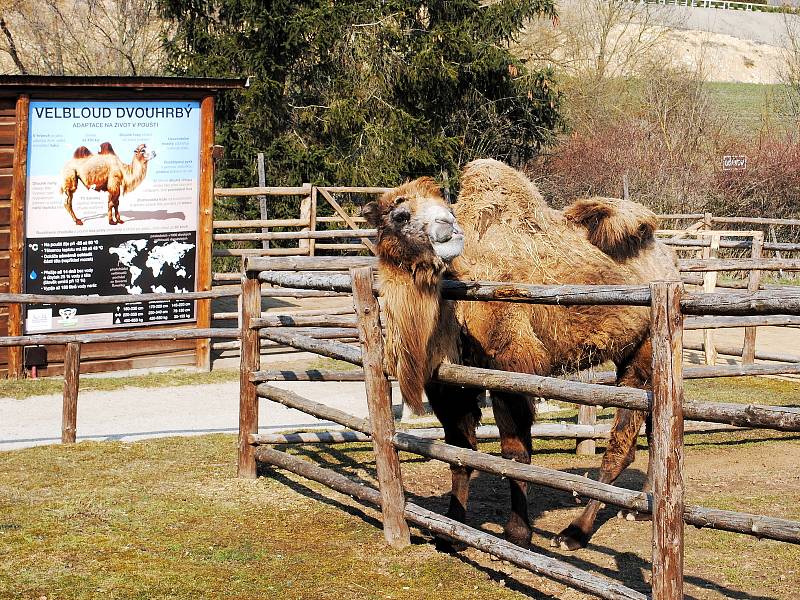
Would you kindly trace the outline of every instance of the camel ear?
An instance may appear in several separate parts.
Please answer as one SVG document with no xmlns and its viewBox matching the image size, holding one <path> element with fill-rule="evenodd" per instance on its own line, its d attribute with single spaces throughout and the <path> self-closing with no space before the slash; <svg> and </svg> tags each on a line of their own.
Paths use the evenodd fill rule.
<svg viewBox="0 0 800 600">
<path fill-rule="evenodd" d="M 365 205 L 361 210 L 362 215 L 372 227 L 377 227 L 380 222 L 380 210 L 377 201 L 372 201 Z"/>
</svg>

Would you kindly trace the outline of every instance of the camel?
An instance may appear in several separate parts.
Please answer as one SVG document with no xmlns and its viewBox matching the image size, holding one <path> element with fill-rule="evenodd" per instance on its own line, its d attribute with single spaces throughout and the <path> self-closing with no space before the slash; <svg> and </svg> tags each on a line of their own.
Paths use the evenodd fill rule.
<svg viewBox="0 0 800 600">
<path fill-rule="evenodd" d="M 63 167 L 61 175 L 61 192 L 65 197 L 65 207 L 77 226 L 83 225 L 83 221 L 76 216 L 72 207 L 73 196 L 77 189 L 79 181 L 83 183 L 87 190 L 104 191 L 108 192 L 108 221 L 110 225 L 123 224 L 118 208 L 120 195 L 131 192 L 139 186 L 146 176 L 148 162 L 156 156 L 155 152 L 147 153 L 145 144 L 141 144 L 135 149 L 131 164 L 122 163 L 109 142 L 103 142 L 98 154 L 93 154 L 85 145 L 76 149 L 72 157 Z"/>
<path fill-rule="evenodd" d="M 612 306 L 549 306 L 494 302 L 440 301 L 440 284 L 443 278 L 554 284 L 639 284 L 678 277 L 675 254 L 655 239 L 656 217 L 651 211 L 634 202 L 604 198 L 579 199 L 561 212 L 547 206 L 535 185 L 522 173 L 498 161 L 483 159 L 468 164 L 463 171 L 461 194 L 451 209 L 433 179 L 423 178 L 402 185 L 364 207 L 363 214 L 378 233 L 379 278 L 386 309 L 386 369 L 397 378 L 405 402 L 417 413 L 423 411 L 423 390 L 443 427 L 447 444 L 476 449 L 475 431 L 480 415 L 477 390 L 432 382 L 436 367 L 444 362 L 542 375 L 556 375 L 585 369 L 609 360 L 616 364 L 618 386 L 647 387 L 651 372 L 651 347 L 649 337 L 649 310 L 644 307 Z M 492 393 L 492 402 L 504 458 L 530 464 L 532 446 L 530 430 L 534 419 L 534 399 L 510 393 Z M 634 459 L 637 435 L 647 416 L 641 412 L 617 409 L 607 450 L 603 456 L 599 480 L 611 484 Z M 531 540 L 526 483 L 510 480 L 512 507 L 503 533 L 508 540 L 525 548 Z M 591 499 L 580 516 L 551 540 L 553 546 L 568 550 L 585 547 L 591 537 L 600 503 Z M 448 517 L 465 521 L 471 468 L 451 466 L 452 485 Z M 439 549 L 452 550 L 447 540 L 438 539 Z"/>
</svg>

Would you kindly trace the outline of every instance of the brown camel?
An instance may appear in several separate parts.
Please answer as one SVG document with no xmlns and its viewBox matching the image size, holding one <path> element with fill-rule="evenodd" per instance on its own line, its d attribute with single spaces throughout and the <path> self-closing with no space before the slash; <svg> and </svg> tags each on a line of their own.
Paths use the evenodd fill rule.
<svg viewBox="0 0 800 600">
<path fill-rule="evenodd" d="M 610 360 L 617 365 L 618 385 L 646 387 L 652 371 L 648 308 L 620 306 L 548 306 L 505 303 L 440 301 L 440 281 L 446 276 L 464 280 L 488 280 L 545 284 L 637 284 L 678 277 L 674 253 L 654 238 L 656 215 L 636 203 L 604 198 L 579 199 L 562 212 L 547 207 L 534 184 L 521 173 L 495 160 L 478 160 L 466 166 L 462 176 L 462 190 L 452 212 L 434 181 L 424 178 L 407 183 L 366 206 L 363 213 L 378 232 L 379 273 L 386 306 L 386 368 L 398 378 L 405 402 L 421 413 L 423 389 L 444 430 L 447 443 L 476 449 L 475 429 L 479 420 L 478 391 L 429 381 L 435 368 L 444 362 L 544 375 L 576 371 Z M 509 393 L 493 393 L 492 400 L 504 458 L 530 464 L 533 399 Z M 634 459 L 637 434 L 646 416 L 641 412 L 618 410 L 601 468 L 600 481 L 611 484 Z M 510 541 L 526 547 L 530 540 L 526 483 L 511 481 L 512 512 L 503 532 Z M 578 518 L 553 539 L 553 545 L 572 551 L 588 544 L 601 503 L 591 500 Z M 449 517 L 464 521 L 471 468 L 453 466 Z M 440 548 L 450 548 L 445 540 L 439 540 Z"/>
<path fill-rule="evenodd" d="M 73 219 L 76 225 L 83 225 L 83 221 L 76 216 L 72 207 L 73 196 L 78 187 L 78 181 L 82 182 L 87 190 L 104 191 L 108 192 L 108 221 L 110 225 L 122 224 L 118 208 L 120 195 L 132 191 L 138 187 L 145 178 L 147 171 L 147 163 L 156 156 L 155 152 L 147 153 L 145 144 L 140 144 L 135 150 L 131 164 L 124 164 L 115 153 L 109 142 L 104 142 L 101 146 L 98 154 L 93 154 L 85 145 L 76 149 L 72 158 L 64 165 L 61 175 L 61 193 L 65 195 L 65 208 Z"/>
</svg>

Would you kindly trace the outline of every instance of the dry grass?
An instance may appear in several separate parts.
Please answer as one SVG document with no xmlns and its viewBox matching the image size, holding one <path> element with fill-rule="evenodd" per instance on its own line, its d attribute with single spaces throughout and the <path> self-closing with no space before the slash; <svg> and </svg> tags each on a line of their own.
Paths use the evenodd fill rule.
<svg viewBox="0 0 800 600">
<path fill-rule="evenodd" d="M 406 598 L 504 599 L 525 597 L 574 600 L 586 596 L 469 550 L 455 557 L 438 554 L 419 536 L 412 548 L 399 552 L 385 548 L 375 512 L 335 493 L 283 473 L 270 472 L 255 482 L 235 479 L 235 438 L 227 434 L 200 437 L 160 439 L 138 443 L 86 442 L 71 446 L 52 446 L 0 453 L 0 592 L 0 598 L 40 599 L 107 598 L 342 598 L 369 599 Z M 687 492 L 691 503 L 795 519 L 800 518 L 800 481 L 795 466 L 800 458 L 800 441 L 796 436 L 753 431 L 686 437 Z M 731 534 L 689 528 L 687 532 L 687 578 L 690 598 L 793 598 L 799 583 L 800 548 Z M 530 496 L 535 548 L 646 591 L 649 576 L 650 526 L 613 519 L 616 509 L 606 508 L 590 547 L 573 555 L 549 550 L 548 539 L 581 510 L 571 495 L 535 487 Z M 751 399 L 778 404 L 796 404 L 798 383 L 754 378 L 691 382 L 689 397 L 723 401 Z M 446 465 L 402 455 L 405 484 L 415 502 L 439 511 L 446 507 L 449 478 Z M 498 533 L 508 511 L 507 483 L 498 478 L 478 474 L 474 480 L 469 523 Z M 375 465 L 368 444 L 321 447 L 303 446 L 292 450 L 325 466 L 371 482 Z M 575 457 L 573 440 L 536 440 L 534 463 L 596 477 L 599 457 Z M 621 486 L 639 488 L 646 468 L 646 452 L 640 448 L 635 464 L 621 477 Z M 495 443 L 482 445 L 483 450 L 497 453 Z"/>
</svg>

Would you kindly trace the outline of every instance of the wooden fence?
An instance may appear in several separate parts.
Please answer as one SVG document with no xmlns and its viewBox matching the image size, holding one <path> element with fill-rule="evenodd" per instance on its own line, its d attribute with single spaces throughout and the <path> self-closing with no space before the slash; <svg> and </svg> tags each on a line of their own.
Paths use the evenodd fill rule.
<svg viewBox="0 0 800 600">
<path fill-rule="evenodd" d="M 259 313 L 261 283 L 286 282 L 293 274 L 280 271 L 276 259 L 245 259 L 241 324 L 242 342 L 238 473 L 242 477 L 254 477 L 258 460 L 299 474 L 381 507 L 386 541 L 396 547 L 409 544 L 408 522 L 463 542 L 562 583 L 603 598 L 646 598 L 643 594 L 612 581 L 588 573 L 562 562 L 512 545 L 487 534 L 405 502 L 398 450 L 577 493 L 600 501 L 653 514 L 653 562 L 652 597 L 657 600 L 683 598 L 683 527 L 685 523 L 800 544 L 800 522 L 749 514 L 684 505 L 682 457 L 684 418 L 733 426 L 770 428 L 785 431 L 800 431 L 800 410 L 776 406 L 689 402 L 683 401 L 682 342 L 684 315 L 744 318 L 777 315 L 800 316 L 800 290 L 735 293 L 685 294 L 680 282 L 661 282 L 645 286 L 546 286 L 483 282 L 444 282 L 443 298 L 470 301 L 502 301 L 560 305 L 615 304 L 650 306 L 652 320 L 653 392 L 455 365 L 440 365 L 435 376 L 440 382 L 546 397 L 589 406 L 612 406 L 652 412 L 655 435 L 651 450 L 654 463 L 654 490 L 653 495 L 601 484 L 585 478 L 512 462 L 430 440 L 437 435 L 422 437 L 395 432 L 390 412 L 389 382 L 382 369 L 382 340 L 379 330 L 379 311 L 371 267 L 355 267 L 349 276 L 328 273 L 295 275 L 291 283 L 298 287 L 353 293 L 362 348 L 331 341 L 266 329 Z M 379 487 L 378 491 L 267 446 L 276 443 L 276 436 L 260 436 L 257 431 L 259 398 L 266 398 L 344 426 L 345 432 L 329 432 L 330 439 L 371 439 L 376 455 Z M 261 337 L 362 366 L 369 407 L 369 419 L 361 419 L 270 385 L 271 381 L 288 376 L 259 370 L 259 341 Z M 314 373 L 314 379 L 337 380 L 341 373 Z M 736 368 L 746 371 L 762 365 L 744 365 Z M 321 434 L 316 441 L 328 441 Z M 291 436 L 278 441 L 292 442 Z"/>
</svg>

